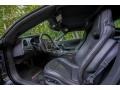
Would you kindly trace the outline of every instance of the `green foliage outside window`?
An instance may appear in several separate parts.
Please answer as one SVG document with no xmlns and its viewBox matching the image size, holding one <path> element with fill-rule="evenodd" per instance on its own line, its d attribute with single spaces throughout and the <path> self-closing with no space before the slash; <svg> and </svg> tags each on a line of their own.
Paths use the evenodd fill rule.
<svg viewBox="0 0 120 90">
<path fill-rule="evenodd" d="M 9 6 L 11 5 L 6 6 L 8 5 L 4 6 L 4 5 L 2 6 L 1 4 L 0 9 L 0 36 L 1 36 L 6 32 L 8 27 L 10 27 L 10 25 L 11 25 L 18 19 L 30 12 L 40 7 L 41 6 L 35 5 L 29 5 L 25 6 L 21 5 L 17 6 L 15 5 Z M 22 35 L 23 36 L 35 35 L 38 34 L 45 33 L 49 34 L 52 38 L 54 38 L 60 35 L 61 33 L 62 32 L 58 32 L 51 30 L 50 31 L 49 25 L 47 21 L 46 21 L 42 23 L 33 28 Z M 66 39 L 70 39 L 74 38 L 74 37 L 73 33 L 68 33 L 65 37 Z M 120 20 L 117 20 L 115 23 L 116 27 L 120 27 Z M 81 39 L 83 36 L 83 32 L 78 32 L 78 34 L 80 37 Z"/>
</svg>

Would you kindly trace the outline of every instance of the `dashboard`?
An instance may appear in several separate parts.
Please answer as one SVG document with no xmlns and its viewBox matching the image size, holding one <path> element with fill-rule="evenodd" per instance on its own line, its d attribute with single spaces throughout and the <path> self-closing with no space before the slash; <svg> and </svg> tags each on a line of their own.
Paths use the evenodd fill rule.
<svg viewBox="0 0 120 90">
<path fill-rule="evenodd" d="M 48 52 L 50 53 L 60 55 L 58 56 L 65 54 L 65 53 L 69 53 L 70 54 L 74 52 L 75 48 L 80 42 L 80 40 L 68 41 L 64 42 L 60 41 L 56 42 L 54 40 L 54 45 L 50 40 L 46 39 L 41 39 L 39 35 L 36 35 L 27 37 L 21 38 L 20 37 L 16 44 L 13 50 L 13 56 L 15 57 L 19 57 L 24 55 L 28 52 L 32 52 L 33 50 L 33 53 L 35 49 L 39 50 L 40 51 Z M 44 43 L 45 45 L 45 46 L 43 45 Z M 44 47 L 46 46 L 47 48 Z"/>
<path fill-rule="evenodd" d="M 19 38 L 19 39 L 13 50 L 13 54 L 15 58 L 16 57 L 22 56 L 27 52 L 33 51 L 35 47 L 33 46 L 35 46 L 39 49 L 41 48 L 39 47 L 44 48 L 40 46 L 42 46 L 42 45 L 41 41 L 38 35 L 35 36 L 31 36 L 22 38 Z M 48 46 L 46 47 L 50 48 L 50 44 L 51 45 L 49 41 L 45 40 L 41 40 Z"/>
</svg>

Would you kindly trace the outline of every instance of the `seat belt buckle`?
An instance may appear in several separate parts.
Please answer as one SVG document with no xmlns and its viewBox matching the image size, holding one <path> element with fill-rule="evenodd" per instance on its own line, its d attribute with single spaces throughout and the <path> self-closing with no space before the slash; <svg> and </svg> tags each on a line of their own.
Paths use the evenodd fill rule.
<svg viewBox="0 0 120 90">
<path fill-rule="evenodd" d="M 95 77 L 92 73 L 91 76 L 90 74 L 84 82 L 86 84 L 93 84 L 94 83 L 94 79 Z"/>
</svg>

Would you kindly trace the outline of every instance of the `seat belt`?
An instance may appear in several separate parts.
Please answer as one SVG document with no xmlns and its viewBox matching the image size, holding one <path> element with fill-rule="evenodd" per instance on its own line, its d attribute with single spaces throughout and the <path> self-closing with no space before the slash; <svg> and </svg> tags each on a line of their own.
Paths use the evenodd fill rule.
<svg viewBox="0 0 120 90">
<path fill-rule="evenodd" d="M 115 85 L 119 83 L 120 79 L 120 40 L 119 42 L 119 46 L 117 56 L 115 61 L 110 71 L 107 76 L 102 82 L 101 84 L 103 85 L 107 85 L 105 84 L 110 85 Z"/>
<path fill-rule="evenodd" d="M 84 79 L 84 84 L 94 84 L 94 81 L 97 76 L 101 74 L 104 70 L 115 57 L 116 56 L 118 51 L 115 53 L 111 53 L 110 57 L 111 56 L 110 58 L 109 56 L 105 58 L 101 64 L 100 64 L 95 73 L 89 75 L 86 79 L 85 81 Z M 112 49 L 113 50 L 118 50 L 118 44 Z M 112 55 L 113 54 L 115 55 Z"/>
</svg>

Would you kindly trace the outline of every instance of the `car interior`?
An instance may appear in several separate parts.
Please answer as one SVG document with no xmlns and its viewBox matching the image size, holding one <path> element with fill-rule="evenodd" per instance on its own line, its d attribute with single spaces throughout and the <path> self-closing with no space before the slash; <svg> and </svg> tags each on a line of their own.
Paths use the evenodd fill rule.
<svg viewBox="0 0 120 90">
<path fill-rule="evenodd" d="M 120 61 L 117 56 L 119 49 L 119 36 L 120 32 L 119 30 L 115 28 L 114 22 L 118 17 L 113 10 L 113 8 L 101 6 L 55 6 L 51 8 L 55 8 L 55 12 L 51 17 L 47 19 L 48 23 L 49 23 L 50 29 L 56 32 L 61 32 L 61 34 L 59 34 L 57 38 L 53 38 L 48 34 L 47 33 L 43 33 L 39 35 L 35 35 L 24 37 L 18 37 L 15 41 L 14 45 L 12 47 L 12 53 L 13 61 L 10 61 L 12 66 L 11 69 L 14 74 L 14 79 L 15 79 L 22 82 L 27 82 L 27 84 L 53 85 L 95 85 L 104 84 L 102 85 L 109 84 L 120 84 L 119 79 L 120 81 L 120 78 L 119 73 L 120 75 L 119 65 Z M 70 33 L 74 34 L 74 38 L 70 40 L 66 40 L 64 37 Z M 82 38 L 80 38 L 79 33 L 80 33 L 84 34 Z M 6 57 L 8 57 L 8 55 L 10 60 L 10 56 L 9 52 L 8 51 Z M 41 10 L 45 10 L 43 9 L 50 6 L 46 6 L 40 9 Z M 35 16 L 40 15 L 42 14 L 38 14 Z M 10 38 L 10 35 L 7 36 Z M 7 43 L 7 38 L 6 41 Z M 12 75 L 11 78 L 13 77 Z"/>
</svg>

